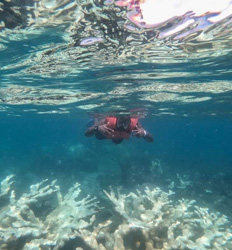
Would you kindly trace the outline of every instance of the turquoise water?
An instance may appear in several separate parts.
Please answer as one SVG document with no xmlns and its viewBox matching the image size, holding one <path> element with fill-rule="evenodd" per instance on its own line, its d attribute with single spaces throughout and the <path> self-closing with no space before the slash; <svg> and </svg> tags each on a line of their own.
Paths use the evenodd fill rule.
<svg viewBox="0 0 232 250">
<path fill-rule="evenodd" d="M 40 182 L 45 179 L 52 181 L 56 178 L 63 194 L 76 182 L 80 183 L 83 197 L 88 195 L 97 197 L 104 208 L 97 219 L 101 222 L 108 219 L 116 219 L 114 210 L 106 199 L 102 189 L 121 187 L 124 193 L 142 191 L 146 187 L 152 188 L 157 187 L 167 192 L 171 190 L 175 192 L 174 201 L 181 199 L 196 200 L 198 206 L 204 207 L 227 216 L 230 228 L 232 217 L 231 209 L 232 203 L 232 90 L 231 27 L 230 1 L 217 12 L 209 10 L 199 14 L 185 12 L 181 15 L 170 16 L 161 22 L 151 23 L 145 20 L 146 13 L 142 12 L 144 18 L 136 22 L 131 9 L 141 14 L 143 6 L 141 1 L 130 1 L 133 6 L 123 6 L 122 2 L 82 1 L 1 1 L 0 6 L 0 83 L 0 181 L 12 174 L 15 175 L 12 187 L 18 197 L 29 190 L 30 185 Z M 98 140 L 94 137 L 85 137 L 84 132 L 94 117 L 118 116 L 123 114 L 139 117 L 143 127 L 154 136 L 154 143 L 132 137 L 115 146 L 110 140 Z M 124 235 L 125 249 L 150 249 L 141 239 L 140 231 L 133 231 Z M 0 249 L 24 249 L 26 236 L 5 245 L 2 234 L 0 234 Z M 101 249 L 78 241 L 76 237 L 56 249 L 75 249 L 79 247 L 86 249 Z M 227 246 L 220 243 L 218 248 L 212 244 L 201 249 L 232 249 L 231 245 Z M 173 242 L 173 247 L 164 249 L 197 249 L 188 245 L 176 247 Z M 108 249 L 123 249 L 122 247 L 103 244 Z M 224 12 L 228 14 L 217 21 L 209 18 L 221 16 Z M 117 217 L 114 230 L 124 219 Z M 5 209 L 5 201 L 0 200 L 0 208 Z M 163 249 L 158 244 L 153 242 L 154 249 Z M 190 21 L 189 25 L 182 29 L 177 28 Z M 44 204 L 36 212 L 48 209 Z M 55 249 L 44 246 L 40 249 Z"/>
</svg>

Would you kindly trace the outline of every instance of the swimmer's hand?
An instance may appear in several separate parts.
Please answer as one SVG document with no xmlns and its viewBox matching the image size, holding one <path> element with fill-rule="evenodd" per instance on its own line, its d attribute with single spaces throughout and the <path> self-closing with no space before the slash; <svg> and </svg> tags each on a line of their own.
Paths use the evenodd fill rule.
<svg viewBox="0 0 232 250">
<path fill-rule="evenodd" d="M 143 137 L 147 136 L 146 135 L 146 131 L 145 130 L 141 128 L 136 128 L 138 129 L 132 130 L 132 136 L 134 136 L 138 138 Z"/>
<path fill-rule="evenodd" d="M 108 127 L 107 128 L 107 124 L 102 125 L 98 126 L 98 130 L 101 134 L 106 135 L 111 135 L 114 131 L 114 130 Z"/>
</svg>

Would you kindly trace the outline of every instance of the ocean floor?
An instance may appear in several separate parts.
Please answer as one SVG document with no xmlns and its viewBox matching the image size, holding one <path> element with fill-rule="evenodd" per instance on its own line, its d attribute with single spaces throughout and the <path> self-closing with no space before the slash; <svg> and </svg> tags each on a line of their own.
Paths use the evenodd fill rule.
<svg viewBox="0 0 232 250">
<path fill-rule="evenodd" d="M 178 174 L 171 179 L 166 172 L 159 160 L 153 160 L 149 168 L 144 169 L 140 166 L 140 171 L 135 171 L 136 166 L 132 164 L 130 168 L 121 165 L 121 171 L 109 172 L 94 171 L 88 174 L 79 171 L 76 179 L 74 172 L 71 176 L 59 175 L 30 184 L 30 180 L 26 180 L 27 186 L 22 187 L 22 176 L 12 175 L 1 177 L 0 212 L 0 250 L 50 249 L 77 250 L 105 249 L 109 250 L 138 249 L 170 250 L 211 249 L 232 249 L 231 211 L 228 209 L 231 205 L 230 193 L 231 185 L 227 177 L 222 174 L 209 178 L 206 174 L 184 175 Z M 30 174 L 31 182 L 39 178 Z"/>
</svg>

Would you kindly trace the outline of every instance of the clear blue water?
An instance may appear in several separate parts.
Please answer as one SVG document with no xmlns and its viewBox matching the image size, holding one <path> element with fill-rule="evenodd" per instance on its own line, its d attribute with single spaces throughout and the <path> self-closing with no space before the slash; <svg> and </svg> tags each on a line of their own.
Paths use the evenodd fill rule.
<svg viewBox="0 0 232 250">
<path fill-rule="evenodd" d="M 15 188 L 20 192 L 24 192 L 32 184 L 47 178 L 51 180 L 56 179 L 65 191 L 75 182 L 81 183 L 85 193 L 101 197 L 101 190 L 113 186 L 121 186 L 126 190 L 133 190 L 147 186 L 157 186 L 168 191 L 173 180 L 176 184 L 174 190 L 178 197 L 193 199 L 203 205 L 227 215 L 231 222 L 232 191 L 232 86 L 231 15 L 217 23 L 207 23 L 209 13 L 205 15 L 204 27 L 197 16 L 195 22 L 200 31 L 198 33 L 190 26 L 176 34 L 186 36 L 179 40 L 173 35 L 161 38 L 161 34 L 185 19 L 181 17 L 171 21 L 167 21 L 158 26 L 141 28 L 138 24 L 128 21 L 124 14 L 129 11 L 123 7 L 118 7 L 117 20 L 115 14 L 116 4 L 112 9 L 107 5 L 97 2 L 98 7 L 108 6 L 104 12 L 91 12 L 95 7 L 87 8 L 83 2 L 79 2 L 85 16 L 86 25 L 67 12 L 58 15 L 58 8 L 46 9 L 44 5 L 53 5 L 57 1 L 37 1 L 44 4 L 39 7 L 29 1 L 21 6 L 17 0 L 11 5 L 4 0 L 0 14 L 0 19 L 5 25 L 0 32 L 0 167 L 0 180 L 11 174 L 15 174 Z M 131 138 L 116 146 L 109 140 L 98 141 L 93 137 L 88 138 L 84 136 L 89 120 L 95 116 L 119 115 L 123 113 L 140 116 L 143 127 L 154 136 L 154 143 L 148 143 L 142 139 Z M 105 41 L 84 45 L 80 44 L 88 38 L 94 40 L 94 35 L 104 37 Z M 178 176 L 192 183 L 185 188 L 178 188 Z M 34 18 L 34 24 L 28 13 L 33 12 L 33 8 L 39 12 L 44 21 Z M 131 32 L 120 26 L 119 21 L 140 30 L 142 32 Z M 152 161 L 159 161 L 162 171 L 152 169 Z M 99 13 L 111 18 L 107 19 L 94 19 Z M 15 9 L 19 4 L 22 8 L 19 15 Z M 70 1 L 64 1 L 64 11 Z M 45 14 L 50 12 L 51 19 Z M 88 31 L 88 22 L 92 23 Z M 31 11 L 27 6 L 34 6 Z M 106 25 L 101 27 L 101 21 Z M 184 34 L 187 29 L 190 34 Z"/>
<path fill-rule="evenodd" d="M 132 138 L 119 145 L 114 145 L 110 140 L 98 141 L 94 137 L 86 138 L 84 134 L 88 120 L 88 116 L 74 115 L 70 114 L 61 116 L 60 114 L 50 115 L 25 114 L 19 117 L 9 116 L 1 113 L 1 148 L 0 152 L 1 158 L 0 168 L 2 177 L 14 173 L 17 177 L 17 182 L 20 189 L 27 188 L 31 184 L 46 178 L 52 179 L 57 178 L 62 184 L 69 187 L 71 178 L 72 182 L 82 182 L 93 174 L 99 174 L 103 179 L 100 184 L 102 189 L 110 185 L 123 185 L 128 188 L 135 188 L 145 184 L 159 184 L 164 188 L 168 188 L 167 179 L 176 180 L 177 174 L 189 177 L 196 186 L 191 187 L 191 191 L 200 189 L 200 194 L 194 194 L 192 198 L 196 199 L 205 194 L 206 189 L 216 189 L 217 195 L 224 197 L 224 192 L 229 196 L 228 187 L 231 183 L 232 174 L 231 169 L 232 160 L 231 133 L 231 118 L 226 116 L 202 117 L 147 117 L 141 120 L 142 125 L 154 136 L 154 143 L 148 143 L 141 139 Z M 150 177 L 151 160 L 160 160 L 163 170 L 163 175 Z M 129 181 L 130 175 L 135 173 L 130 169 L 130 165 L 134 166 L 138 173 Z M 223 207 L 224 212 L 230 213 L 229 207 Z M 107 179 L 111 175 L 115 175 L 116 179 Z M 213 202 L 216 197 L 212 196 L 209 202 Z M 96 195 L 94 190 L 90 190 L 91 194 Z M 226 197 L 231 205 L 230 196 Z M 19 180 L 23 179 L 23 185 Z M 217 186 L 220 182 L 223 185 Z"/>
</svg>

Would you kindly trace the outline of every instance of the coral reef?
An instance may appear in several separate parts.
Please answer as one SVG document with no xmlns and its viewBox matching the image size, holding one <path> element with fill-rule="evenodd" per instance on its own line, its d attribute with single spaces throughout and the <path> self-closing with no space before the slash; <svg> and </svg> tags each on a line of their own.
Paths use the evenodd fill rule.
<svg viewBox="0 0 232 250">
<path fill-rule="evenodd" d="M 229 222 L 226 216 L 217 213 L 209 212 L 209 208 L 203 208 L 194 205 L 195 201 L 191 201 L 183 199 L 178 201 L 175 204 L 168 196 L 175 194 L 172 192 L 167 193 L 157 188 L 152 189 L 146 188 L 143 193 L 137 189 L 137 193 L 131 193 L 127 195 L 121 194 L 118 190 L 117 194 L 112 190 L 108 193 L 104 191 L 107 196 L 113 203 L 117 212 L 124 218 L 124 224 L 121 224 L 117 231 L 117 246 L 113 249 L 126 249 L 124 246 L 124 240 L 126 235 L 135 231 L 139 231 L 143 239 L 143 243 L 138 241 L 139 245 L 143 244 L 144 248 L 133 248 L 136 249 L 153 249 L 172 250 L 176 249 L 180 250 L 195 249 L 201 250 L 212 249 L 232 249 L 232 232 L 229 228 Z"/>
<path fill-rule="evenodd" d="M 227 217 L 217 212 L 212 212 L 207 208 L 203 208 L 195 205 L 196 201 L 183 199 L 174 202 L 172 191 L 165 192 L 157 187 L 152 189 L 137 190 L 124 195 L 118 188 L 117 193 L 111 188 L 109 192 L 103 190 L 108 199 L 105 204 L 107 208 L 100 208 L 96 198 L 80 197 L 81 189 L 78 183 L 69 189 L 66 195 L 62 195 L 59 187 L 54 180 L 49 185 L 47 179 L 30 187 L 30 192 L 16 198 L 15 191 L 10 192 L 13 176 L 8 176 L 1 184 L 0 202 L 4 197 L 8 197 L 8 203 L 0 207 L 0 250 L 62 250 L 66 249 L 75 250 L 152 250 L 223 250 L 232 250 L 232 232 Z M 109 200 L 115 209 L 110 208 Z"/>
<path fill-rule="evenodd" d="M 1 190 L 0 195 L 0 199 L 4 197 L 5 196 L 7 196 L 10 190 L 10 188 L 13 183 L 14 182 L 10 180 L 13 178 L 13 175 L 10 175 L 6 177 L 1 183 L 1 187 L 0 192 Z"/>
<path fill-rule="evenodd" d="M 8 205 L 3 207 L 0 213 L 0 249 L 22 249 L 26 250 L 31 249 L 59 249 L 64 246 L 66 242 L 75 237 L 75 230 L 85 228 L 92 224 L 95 218 L 93 215 L 98 207 L 95 198 L 91 198 L 88 196 L 82 199 L 78 199 L 80 192 L 79 184 L 75 184 L 72 188 L 70 188 L 67 194 L 63 197 L 60 191 L 60 187 L 56 185 L 56 181 L 54 181 L 48 185 L 46 180 L 41 182 L 30 187 L 30 192 L 24 194 L 17 200 L 15 196 L 15 191 L 11 191 Z M 9 182 L 12 177 L 11 175 L 1 182 L 1 186 L 2 194 L 8 193 L 11 182 Z M 87 216 L 89 219 L 84 220 Z"/>
</svg>

